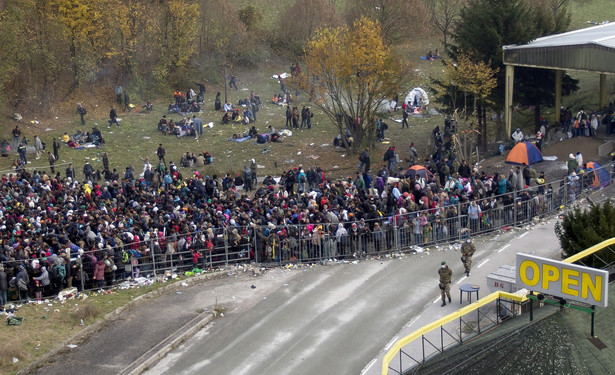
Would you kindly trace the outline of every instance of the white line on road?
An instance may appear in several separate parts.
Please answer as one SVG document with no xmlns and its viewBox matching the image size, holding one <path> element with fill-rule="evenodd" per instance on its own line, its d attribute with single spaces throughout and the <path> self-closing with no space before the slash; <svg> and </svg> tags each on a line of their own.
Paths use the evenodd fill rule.
<svg viewBox="0 0 615 375">
<path fill-rule="evenodd" d="M 388 351 L 391 346 L 398 340 L 398 336 L 396 336 L 392 338 L 387 344 L 384 349 L 386 351 Z"/>
<path fill-rule="evenodd" d="M 528 234 L 530 232 L 526 232 L 522 234 L 518 237 L 521 238 Z"/>
<path fill-rule="evenodd" d="M 462 282 L 463 280 L 467 278 L 467 276 L 463 276 L 460 280 L 458 280 L 456 284 L 458 284 Z"/>
<path fill-rule="evenodd" d="M 479 268 L 489 261 L 489 258 L 486 259 L 477 266 L 477 268 Z"/>
<path fill-rule="evenodd" d="M 441 301 L 441 297 L 436 298 L 433 302 L 433 303 L 437 303 L 437 302 Z"/>
<path fill-rule="evenodd" d="M 510 246 L 510 244 L 508 244 L 504 246 L 498 251 L 498 253 L 504 250 Z"/>
<path fill-rule="evenodd" d="M 366 373 L 377 360 L 377 358 L 372 359 L 365 368 L 361 371 L 361 375 Z"/>
<path fill-rule="evenodd" d="M 411 324 L 414 324 L 415 321 L 419 319 L 418 318 L 421 316 L 419 315 L 417 316 L 415 316 L 408 324 L 407 323 L 405 327 L 409 327 L 413 325 Z"/>
</svg>

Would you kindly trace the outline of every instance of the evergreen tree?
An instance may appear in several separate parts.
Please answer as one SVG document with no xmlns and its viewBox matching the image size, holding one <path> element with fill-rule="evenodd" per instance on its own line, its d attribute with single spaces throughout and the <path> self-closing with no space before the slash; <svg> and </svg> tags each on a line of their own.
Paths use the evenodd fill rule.
<svg viewBox="0 0 615 375">
<path fill-rule="evenodd" d="M 582 210 L 577 208 L 566 214 L 562 220 L 556 224 L 555 229 L 556 233 L 559 238 L 562 249 L 564 258 L 569 257 L 601 242 L 608 239 L 615 237 L 615 207 L 608 201 L 602 205 L 593 204 L 589 210 Z M 597 253 L 599 258 L 608 263 L 615 261 L 615 255 L 607 249 Z"/>
</svg>

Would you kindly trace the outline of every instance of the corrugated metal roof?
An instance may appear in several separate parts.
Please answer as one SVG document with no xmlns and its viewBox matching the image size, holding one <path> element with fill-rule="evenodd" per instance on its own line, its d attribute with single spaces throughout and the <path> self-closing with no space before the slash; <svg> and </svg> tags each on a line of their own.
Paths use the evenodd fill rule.
<svg viewBox="0 0 615 375">
<path fill-rule="evenodd" d="M 615 22 L 540 38 L 524 45 L 513 45 L 503 46 L 504 54 L 504 64 L 545 68 L 589 71 L 615 74 Z"/>
</svg>

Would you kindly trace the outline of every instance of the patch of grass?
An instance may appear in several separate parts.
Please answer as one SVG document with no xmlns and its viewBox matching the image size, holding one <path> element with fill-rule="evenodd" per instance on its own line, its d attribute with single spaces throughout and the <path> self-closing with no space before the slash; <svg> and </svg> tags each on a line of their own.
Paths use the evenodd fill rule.
<svg viewBox="0 0 615 375">
<path fill-rule="evenodd" d="M 74 320 L 78 322 L 84 321 L 91 321 L 97 319 L 101 314 L 101 308 L 93 304 L 89 304 L 85 306 L 77 309 L 71 314 Z"/>
</svg>

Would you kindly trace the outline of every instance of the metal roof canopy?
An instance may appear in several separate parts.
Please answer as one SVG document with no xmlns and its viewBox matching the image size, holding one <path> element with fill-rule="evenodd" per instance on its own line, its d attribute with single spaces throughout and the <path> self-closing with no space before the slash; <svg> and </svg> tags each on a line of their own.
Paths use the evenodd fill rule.
<svg viewBox="0 0 615 375">
<path fill-rule="evenodd" d="M 586 71 L 607 74 L 615 74 L 615 27 L 615 23 L 606 24 L 539 38 L 525 45 L 513 45 L 503 46 L 503 59 L 505 65 L 521 66 L 552 69 Z"/>
<path fill-rule="evenodd" d="M 519 66 L 535 68 L 551 69 L 555 70 L 555 108 L 559 108 L 561 104 L 561 93 L 562 75 L 564 70 L 585 71 L 600 74 L 600 108 L 604 107 L 606 100 L 606 74 L 615 75 L 615 22 L 539 38 L 524 45 L 513 45 L 503 46 L 503 62 L 506 67 L 505 114 L 506 132 L 510 137 L 512 124 L 512 114 L 514 87 L 514 67 Z M 555 121 L 560 122 L 560 112 L 555 110 Z"/>
</svg>

